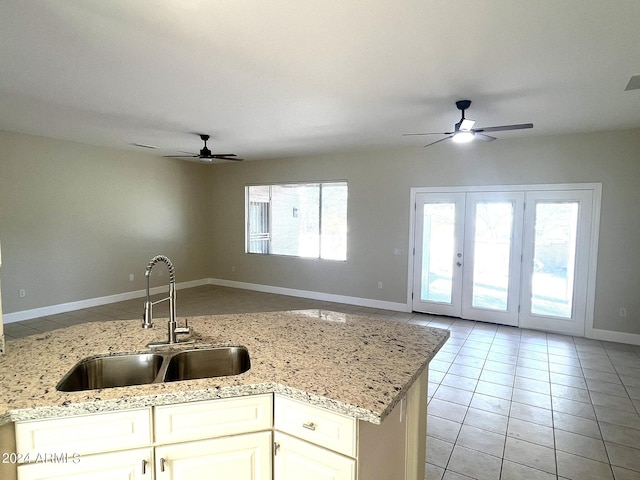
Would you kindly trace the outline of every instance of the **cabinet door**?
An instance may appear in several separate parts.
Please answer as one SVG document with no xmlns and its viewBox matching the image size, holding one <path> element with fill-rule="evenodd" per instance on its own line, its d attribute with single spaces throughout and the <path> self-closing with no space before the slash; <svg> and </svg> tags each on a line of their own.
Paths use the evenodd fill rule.
<svg viewBox="0 0 640 480">
<path fill-rule="evenodd" d="M 149 480 L 153 479 L 152 448 L 147 448 L 121 452 L 81 456 L 66 456 L 34 457 L 30 460 L 42 462 L 22 465 L 18 467 L 18 480 L 135 480 L 142 479 Z"/>
<path fill-rule="evenodd" d="M 271 431 L 199 441 L 175 445 L 168 445 L 156 448 L 156 480 L 197 480 L 204 479 L 209 480 L 213 478 L 224 480 L 270 480 L 272 467 L 271 456 Z"/>
<path fill-rule="evenodd" d="M 274 480 L 356 480 L 356 465 L 355 460 L 278 432 L 275 432 Z"/>
</svg>

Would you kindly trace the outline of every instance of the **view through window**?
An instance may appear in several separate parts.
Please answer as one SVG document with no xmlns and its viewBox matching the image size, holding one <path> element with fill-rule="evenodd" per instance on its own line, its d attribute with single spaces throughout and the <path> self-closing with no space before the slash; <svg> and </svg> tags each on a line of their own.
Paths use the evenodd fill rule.
<svg viewBox="0 0 640 480">
<path fill-rule="evenodd" d="M 247 253 L 282 255 L 343 261 L 346 260 L 347 242 L 347 206 L 348 192 L 347 182 L 298 183 L 246 186 L 247 241 L 246 246 Z"/>
</svg>

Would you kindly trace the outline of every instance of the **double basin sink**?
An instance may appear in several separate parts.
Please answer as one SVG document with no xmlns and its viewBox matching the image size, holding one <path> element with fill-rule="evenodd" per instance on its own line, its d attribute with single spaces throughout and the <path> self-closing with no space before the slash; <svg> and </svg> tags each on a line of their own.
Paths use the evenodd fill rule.
<svg viewBox="0 0 640 480">
<path fill-rule="evenodd" d="M 110 355 L 87 358 L 76 364 L 62 379 L 55 388 L 60 391 L 69 392 L 137 385 L 236 375 L 250 370 L 250 357 L 246 348 L 236 346 L 195 349 L 177 352 Z"/>
</svg>

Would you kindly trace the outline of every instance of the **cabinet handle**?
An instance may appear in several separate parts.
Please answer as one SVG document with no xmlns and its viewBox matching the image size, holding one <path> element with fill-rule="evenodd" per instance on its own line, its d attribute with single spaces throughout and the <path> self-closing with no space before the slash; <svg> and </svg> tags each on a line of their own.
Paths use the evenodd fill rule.
<svg viewBox="0 0 640 480">
<path fill-rule="evenodd" d="M 161 457 L 160 460 L 160 468 L 161 472 L 164 472 L 165 470 L 165 459 Z"/>
<path fill-rule="evenodd" d="M 278 451 L 280 447 L 280 444 L 278 442 L 274 442 L 274 456 L 278 454 Z"/>
<path fill-rule="evenodd" d="M 146 475 L 146 466 L 147 462 L 144 458 L 142 461 L 142 475 Z"/>
<path fill-rule="evenodd" d="M 316 424 L 312 422 L 306 422 L 302 424 L 303 428 L 313 431 L 315 431 L 316 427 Z"/>
</svg>

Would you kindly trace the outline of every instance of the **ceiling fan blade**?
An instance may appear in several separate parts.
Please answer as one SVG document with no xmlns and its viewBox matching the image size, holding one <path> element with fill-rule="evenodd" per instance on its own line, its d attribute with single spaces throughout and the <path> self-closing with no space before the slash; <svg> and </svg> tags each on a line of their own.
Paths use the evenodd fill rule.
<svg viewBox="0 0 640 480">
<path fill-rule="evenodd" d="M 404 136 L 414 136 L 433 135 L 450 135 L 454 133 L 455 132 L 430 132 L 428 133 L 406 133 L 401 135 Z"/>
<path fill-rule="evenodd" d="M 237 155 L 233 154 L 225 155 L 219 154 L 215 154 L 210 157 L 217 159 L 235 161 L 242 161 L 245 159 L 237 157 Z"/>
<path fill-rule="evenodd" d="M 518 124 L 501 126 L 487 127 L 473 129 L 473 131 L 477 133 L 482 132 L 489 132 L 502 131 L 515 130 L 533 128 L 533 123 L 527 123 L 525 124 Z"/>
<path fill-rule="evenodd" d="M 169 155 L 165 156 L 162 157 L 166 158 L 197 158 L 200 156 L 198 155 Z"/>
<path fill-rule="evenodd" d="M 496 137 L 489 136 L 482 133 L 475 133 L 474 138 L 475 139 L 481 140 L 484 141 L 491 141 L 496 140 Z"/>
<path fill-rule="evenodd" d="M 453 135 L 451 135 L 444 138 L 428 144 L 423 146 L 426 147 L 427 147 L 435 144 L 441 142 L 450 138 L 452 138 Z"/>
</svg>

